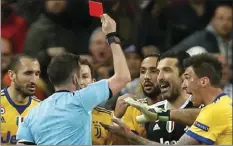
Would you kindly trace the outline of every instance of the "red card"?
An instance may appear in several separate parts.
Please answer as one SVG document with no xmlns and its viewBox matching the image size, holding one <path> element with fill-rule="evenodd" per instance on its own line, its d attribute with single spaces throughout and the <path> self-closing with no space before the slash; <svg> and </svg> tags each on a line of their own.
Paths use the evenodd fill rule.
<svg viewBox="0 0 233 146">
<path fill-rule="evenodd" d="M 103 8 L 102 3 L 99 2 L 89 1 L 89 8 L 90 16 L 99 17 L 102 15 L 103 15 Z"/>
</svg>

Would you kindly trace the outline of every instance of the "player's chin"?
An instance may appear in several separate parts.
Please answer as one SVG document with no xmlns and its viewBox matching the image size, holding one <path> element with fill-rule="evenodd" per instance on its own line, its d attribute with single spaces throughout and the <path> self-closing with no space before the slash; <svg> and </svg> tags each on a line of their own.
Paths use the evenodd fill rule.
<svg viewBox="0 0 233 146">
<path fill-rule="evenodd" d="M 35 95 L 35 90 L 27 90 L 25 93 L 26 95 L 31 96 Z"/>
</svg>

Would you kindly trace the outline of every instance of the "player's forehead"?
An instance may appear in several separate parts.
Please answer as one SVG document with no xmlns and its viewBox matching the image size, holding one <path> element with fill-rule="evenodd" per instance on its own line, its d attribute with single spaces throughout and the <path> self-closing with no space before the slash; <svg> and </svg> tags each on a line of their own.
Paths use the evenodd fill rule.
<svg viewBox="0 0 233 146">
<path fill-rule="evenodd" d="M 141 64 L 141 68 L 156 68 L 157 67 L 157 63 L 158 59 L 157 57 L 148 57 L 144 59 Z"/>
<path fill-rule="evenodd" d="M 184 74 L 182 75 L 187 76 L 191 76 L 195 75 L 195 73 L 193 69 L 194 68 L 190 66 L 186 68 Z"/>
<path fill-rule="evenodd" d="M 175 69 L 179 67 L 177 67 L 178 59 L 174 58 L 168 58 L 170 57 L 162 59 L 158 62 L 157 68 L 158 70 L 162 70 L 164 68 L 168 68 Z"/>
<path fill-rule="evenodd" d="M 87 65 L 82 64 L 80 65 L 81 69 L 80 67 L 80 73 L 83 74 L 91 74 L 91 71 L 89 66 Z"/>
<path fill-rule="evenodd" d="M 23 57 L 19 59 L 19 62 L 17 66 L 18 71 L 40 71 L 40 65 L 38 61 L 38 60 L 31 58 Z"/>
</svg>

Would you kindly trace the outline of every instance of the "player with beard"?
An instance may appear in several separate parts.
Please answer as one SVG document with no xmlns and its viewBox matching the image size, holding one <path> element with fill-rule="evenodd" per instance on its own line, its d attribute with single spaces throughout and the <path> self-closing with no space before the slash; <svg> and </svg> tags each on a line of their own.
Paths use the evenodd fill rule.
<svg viewBox="0 0 233 146">
<path fill-rule="evenodd" d="M 11 80 L 11 85 L 7 88 L 2 89 L 1 94 L 1 142 L 2 144 L 6 144 L 15 145 L 16 143 L 16 132 L 18 128 L 18 125 L 23 121 L 23 117 L 34 107 L 39 103 L 39 100 L 34 97 L 35 92 L 36 88 L 36 84 L 39 79 L 40 71 L 40 65 L 37 59 L 31 57 L 24 54 L 21 54 L 14 57 L 13 56 L 12 62 L 9 67 L 8 73 Z"/>
<path fill-rule="evenodd" d="M 160 56 L 159 61 L 157 67 L 157 72 L 158 76 L 157 79 L 161 92 L 162 98 L 165 100 L 148 107 L 152 108 L 154 107 L 158 107 L 165 110 L 170 109 L 175 109 L 192 108 L 193 105 L 186 93 L 182 88 L 182 74 L 184 73 L 183 60 L 189 57 L 188 53 L 183 52 L 176 54 L 172 52 L 168 52 Z M 158 142 L 162 144 L 175 144 L 185 132 L 189 128 L 185 125 L 173 122 L 168 119 L 161 119 L 167 115 L 162 115 L 159 119 L 160 121 L 146 123 L 145 126 L 147 133 L 147 138 L 152 141 Z M 118 134 L 122 131 L 115 130 L 116 126 L 102 125 L 112 132 Z M 127 125 L 130 129 L 132 128 L 123 121 L 125 125 Z M 142 144 L 135 141 L 130 142 L 137 142 L 134 144 Z M 163 113 L 166 114 L 166 112 Z"/>
<path fill-rule="evenodd" d="M 156 67 L 159 56 L 158 54 L 151 54 L 147 56 L 146 56 L 142 62 L 141 64 L 140 71 L 140 82 L 144 93 L 146 97 L 147 98 L 139 99 L 138 101 L 145 104 L 150 105 L 151 105 L 157 102 L 161 101 L 160 91 L 159 87 L 157 83 L 157 76 Z M 119 96 L 114 113 L 115 118 L 122 118 L 122 119 L 127 126 L 135 133 L 141 136 L 146 137 L 146 131 L 144 125 L 140 124 L 136 122 L 136 117 L 142 114 L 141 113 L 141 112 L 135 108 L 124 102 L 124 99 L 128 97 L 133 97 L 135 96 L 130 94 L 126 94 L 120 97 Z M 118 139 L 117 144 L 125 144 L 127 143 L 123 143 L 123 140 L 119 141 Z"/>
</svg>

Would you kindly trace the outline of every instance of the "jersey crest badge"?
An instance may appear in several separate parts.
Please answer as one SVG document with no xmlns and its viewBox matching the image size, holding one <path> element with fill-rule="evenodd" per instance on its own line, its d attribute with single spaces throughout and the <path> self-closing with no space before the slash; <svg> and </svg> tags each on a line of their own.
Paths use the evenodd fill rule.
<svg viewBox="0 0 233 146">
<path fill-rule="evenodd" d="M 166 131 L 167 129 L 168 133 L 172 133 L 173 129 L 174 131 L 175 126 L 175 122 L 173 121 L 167 121 L 166 124 Z"/>
</svg>

